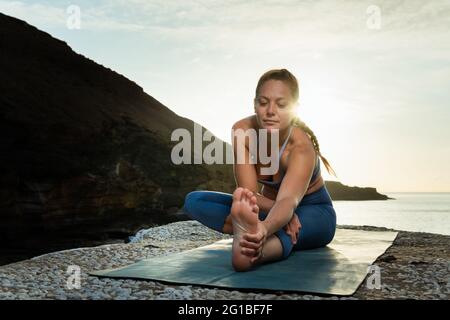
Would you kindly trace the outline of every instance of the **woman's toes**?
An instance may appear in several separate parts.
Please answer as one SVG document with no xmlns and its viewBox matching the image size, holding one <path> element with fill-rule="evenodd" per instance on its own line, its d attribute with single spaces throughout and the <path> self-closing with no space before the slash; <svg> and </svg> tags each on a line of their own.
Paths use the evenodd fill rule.
<svg viewBox="0 0 450 320">
<path fill-rule="evenodd" d="M 249 189 L 244 189 L 244 190 L 242 193 L 242 201 L 245 201 L 249 203 L 250 202 L 250 198 L 248 196 L 248 192 L 246 191 L 244 191 Z"/>
<path fill-rule="evenodd" d="M 256 204 L 252 207 L 252 211 L 257 214 L 259 213 L 259 208 Z"/>
<path fill-rule="evenodd" d="M 244 190 L 244 189 L 240 187 L 236 189 L 233 194 L 233 201 L 239 201 L 243 198 L 242 197 Z"/>
</svg>

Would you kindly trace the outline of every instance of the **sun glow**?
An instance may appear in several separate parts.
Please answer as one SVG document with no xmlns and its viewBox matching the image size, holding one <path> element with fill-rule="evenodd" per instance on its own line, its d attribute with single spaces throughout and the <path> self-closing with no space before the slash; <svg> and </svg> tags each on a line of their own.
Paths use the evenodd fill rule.
<svg viewBox="0 0 450 320">
<path fill-rule="evenodd" d="M 334 134 L 336 129 L 345 130 L 345 125 L 352 123 L 358 120 L 357 114 L 351 111 L 351 106 L 339 97 L 339 92 L 337 87 L 324 87 L 317 83 L 312 83 L 311 85 L 304 85 L 300 98 L 297 114 L 314 130 L 319 134 L 330 136 Z"/>
<path fill-rule="evenodd" d="M 339 158 L 339 156 L 349 148 L 348 142 L 353 132 L 352 128 L 360 122 L 361 116 L 357 111 L 356 107 L 352 105 L 350 99 L 343 99 L 344 92 L 340 90 L 339 84 L 335 83 L 325 83 L 316 81 L 312 81 L 302 84 L 300 96 L 299 105 L 296 111 L 298 116 L 312 129 L 318 140 L 322 154 L 328 159 L 339 176 L 339 173 L 333 160 Z M 322 166 L 322 174 L 325 180 L 339 180 L 328 173 L 324 166 Z"/>
</svg>

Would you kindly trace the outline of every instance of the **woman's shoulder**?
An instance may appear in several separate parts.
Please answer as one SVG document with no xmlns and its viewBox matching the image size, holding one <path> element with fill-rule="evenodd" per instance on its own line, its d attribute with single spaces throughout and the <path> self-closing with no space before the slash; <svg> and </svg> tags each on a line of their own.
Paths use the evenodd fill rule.
<svg viewBox="0 0 450 320">
<path fill-rule="evenodd" d="M 309 136 L 305 131 L 298 127 L 293 127 L 292 130 L 289 143 L 290 150 L 295 149 L 299 150 L 308 151 L 314 150 L 314 147 L 310 137 Z"/>
<path fill-rule="evenodd" d="M 244 129 L 244 130 L 248 129 L 255 128 L 255 115 L 252 115 L 245 118 L 239 120 L 234 123 L 232 127 L 234 129 Z"/>
</svg>

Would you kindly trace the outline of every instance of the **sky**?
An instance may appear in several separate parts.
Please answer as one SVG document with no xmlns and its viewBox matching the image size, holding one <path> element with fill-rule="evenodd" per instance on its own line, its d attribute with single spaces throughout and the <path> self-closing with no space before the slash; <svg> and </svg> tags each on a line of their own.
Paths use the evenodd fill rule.
<svg viewBox="0 0 450 320">
<path fill-rule="evenodd" d="M 396 0 L 381 1 L 349 0 L 345 1 L 321 0 L 300 1 L 240 0 L 221 1 L 211 0 L 136 0 L 8 1 L 0 0 L 0 12 L 22 19 L 68 44 L 75 51 L 122 74 L 142 87 L 146 92 L 181 116 L 192 119 L 229 143 L 231 126 L 238 120 L 252 114 L 254 93 L 257 81 L 265 71 L 275 68 L 287 68 L 298 78 L 300 86 L 300 102 L 299 115 L 317 136 L 322 154 L 329 160 L 338 177 L 330 176 L 322 165 L 322 173 L 325 180 L 336 180 L 350 186 L 375 187 L 380 192 L 450 192 L 450 23 L 450 1 Z"/>
</svg>

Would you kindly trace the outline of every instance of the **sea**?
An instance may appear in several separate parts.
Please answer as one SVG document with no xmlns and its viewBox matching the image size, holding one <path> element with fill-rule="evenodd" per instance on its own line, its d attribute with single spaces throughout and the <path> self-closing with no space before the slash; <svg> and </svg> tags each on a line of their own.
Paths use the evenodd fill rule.
<svg viewBox="0 0 450 320">
<path fill-rule="evenodd" d="M 338 225 L 364 225 L 390 228 L 398 230 L 433 233 L 446 235 L 450 235 L 450 193 L 412 193 L 408 192 L 382 193 L 396 200 L 352 201 L 332 201 L 336 212 Z"/>
</svg>

